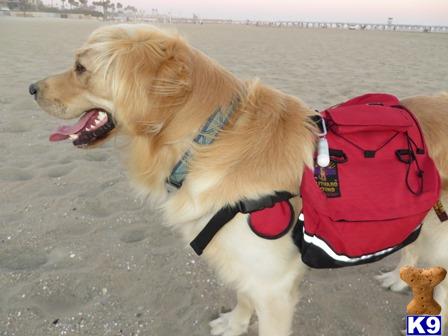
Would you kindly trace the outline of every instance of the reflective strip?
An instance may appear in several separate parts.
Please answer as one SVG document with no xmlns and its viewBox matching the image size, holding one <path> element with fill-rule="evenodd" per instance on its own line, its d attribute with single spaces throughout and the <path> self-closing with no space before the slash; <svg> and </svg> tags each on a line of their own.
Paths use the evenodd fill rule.
<svg viewBox="0 0 448 336">
<path fill-rule="evenodd" d="M 344 255 L 340 255 L 333 251 L 329 245 L 326 242 L 315 236 L 311 236 L 306 233 L 304 228 L 303 231 L 303 235 L 305 242 L 306 242 L 320 248 L 322 250 L 329 256 L 333 259 L 343 262 L 350 263 L 354 263 L 389 253 L 394 250 L 399 246 L 390 248 L 371 254 L 364 255 L 360 257 L 352 258 Z M 420 224 L 414 231 L 418 230 L 421 226 Z"/>
</svg>

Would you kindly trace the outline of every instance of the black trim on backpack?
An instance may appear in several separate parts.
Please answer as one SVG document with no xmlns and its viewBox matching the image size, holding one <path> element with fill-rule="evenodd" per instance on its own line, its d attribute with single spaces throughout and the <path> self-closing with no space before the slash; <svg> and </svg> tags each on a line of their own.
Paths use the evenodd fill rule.
<svg viewBox="0 0 448 336">
<path fill-rule="evenodd" d="M 341 150 L 330 148 L 329 147 L 329 152 L 330 160 L 337 163 L 346 163 L 348 160 L 347 155 Z"/>
<path fill-rule="evenodd" d="M 248 217 L 248 224 L 252 232 L 258 236 L 264 239 L 273 240 L 278 239 L 282 237 L 288 233 L 292 227 L 294 223 L 295 216 L 295 212 L 293 207 L 289 200 L 287 202 L 291 212 L 290 221 L 287 226 L 283 231 L 278 234 L 274 236 L 266 236 L 258 232 L 253 228 L 251 220 L 251 216 Z"/>
<path fill-rule="evenodd" d="M 304 236 L 304 221 L 299 218 L 294 226 L 292 237 L 295 244 L 301 252 L 301 259 L 309 267 L 318 269 L 333 268 L 337 268 L 360 265 L 378 261 L 412 243 L 417 239 L 420 233 L 422 225 L 412 232 L 401 244 L 386 248 L 383 250 L 391 250 L 379 255 L 374 255 L 374 253 L 369 257 L 367 257 L 355 262 L 346 262 L 334 259 L 323 250 L 317 246 L 305 241 Z M 349 258 L 361 258 L 364 256 L 351 256 Z M 322 240 L 324 239 L 318 237 Z"/>
</svg>

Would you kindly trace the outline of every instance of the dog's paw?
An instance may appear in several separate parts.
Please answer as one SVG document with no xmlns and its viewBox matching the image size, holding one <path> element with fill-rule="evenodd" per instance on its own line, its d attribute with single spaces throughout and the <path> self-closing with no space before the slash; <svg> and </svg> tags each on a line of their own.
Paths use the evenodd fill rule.
<svg viewBox="0 0 448 336">
<path fill-rule="evenodd" d="M 245 321 L 244 322 L 240 321 L 236 321 L 233 317 L 233 312 L 224 313 L 220 314 L 219 318 L 216 319 L 210 322 L 209 325 L 211 329 L 211 336 L 237 336 L 242 335 L 247 332 L 249 323 Z"/>
<path fill-rule="evenodd" d="M 389 272 L 383 273 L 375 277 L 380 283 L 383 288 L 386 288 L 392 290 L 390 291 L 399 292 L 403 291 L 407 288 L 407 284 L 403 281 L 401 279 L 399 273 L 395 271 L 393 271 Z"/>
</svg>

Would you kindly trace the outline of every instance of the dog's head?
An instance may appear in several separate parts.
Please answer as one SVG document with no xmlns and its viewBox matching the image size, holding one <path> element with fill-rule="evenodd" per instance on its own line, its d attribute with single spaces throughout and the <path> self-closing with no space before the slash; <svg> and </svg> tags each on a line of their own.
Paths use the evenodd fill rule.
<svg viewBox="0 0 448 336">
<path fill-rule="evenodd" d="M 162 107 L 180 104 L 186 99 L 190 90 L 191 60 L 194 50 L 175 34 L 169 34 L 149 25 L 117 25 L 103 27 L 93 32 L 86 42 L 77 52 L 72 66 L 68 71 L 49 77 L 32 84 L 29 90 L 43 110 L 59 119 L 72 119 L 79 118 L 78 122 L 70 126 L 63 126 L 50 136 L 50 140 L 57 141 L 71 138 L 76 146 L 87 147 L 107 138 L 113 130 L 119 129 L 134 135 L 158 132 L 170 117 L 168 109 Z"/>
</svg>

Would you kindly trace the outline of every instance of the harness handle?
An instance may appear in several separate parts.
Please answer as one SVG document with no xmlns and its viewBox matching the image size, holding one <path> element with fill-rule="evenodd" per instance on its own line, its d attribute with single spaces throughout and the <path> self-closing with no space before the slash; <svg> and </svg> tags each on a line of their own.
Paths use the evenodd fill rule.
<svg viewBox="0 0 448 336">
<path fill-rule="evenodd" d="M 196 254 L 200 256 L 209 243 L 222 227 L 230 221 L 239 213 L 245 214 L 271 207 L 277 203 L 297 196 L 285 191 L 281 192 L 277 192 L 273 195 L 268 195 L 256 200 L 244 200 L 240 201 L 234 206 L 229 205 L 222 208 L 213 216 L 201 231 L 190 244 Z"/>
<path fill-rule="evenodd" d="M 406 164 L 410 164 L 411 163 L 416 159 L 414 154 L 412 150 L 406 149 L 397 149 L 395 153 L 399 161 Z"/>
</svg>

